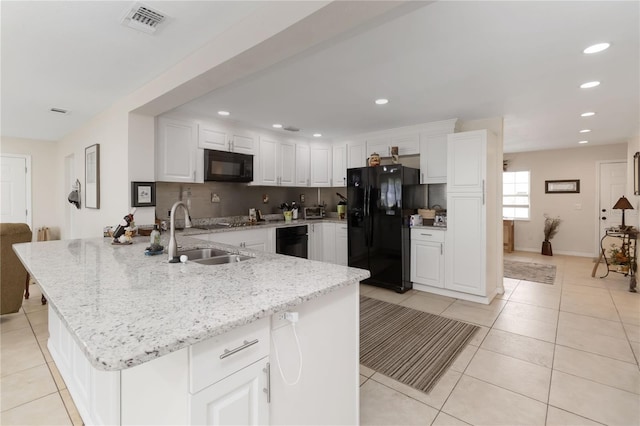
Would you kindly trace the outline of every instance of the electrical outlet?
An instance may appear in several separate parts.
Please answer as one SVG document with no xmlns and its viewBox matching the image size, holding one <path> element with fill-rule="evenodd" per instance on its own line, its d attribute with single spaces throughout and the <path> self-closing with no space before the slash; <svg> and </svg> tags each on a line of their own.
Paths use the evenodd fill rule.
<svg viewBox="0 0 640 426">
<path fill-rule="evenodd" d="M 305 203 L 305 194 L 300 194 L 299 198 L 301 203 Z"/>
<path fill-rule="evenodd" d="M 212 193 L 211 196 L 211 203 L 220 203 L 221 200 L 220 199 L 219 195 L 215 193 Z"/>
<path fill-rule="evenodd" d="M 268 194 L 263 194 L 262 197 L 262 201 L 265 205 L 266 204 L 269 202 L 269 198 Z"/>
</svg>

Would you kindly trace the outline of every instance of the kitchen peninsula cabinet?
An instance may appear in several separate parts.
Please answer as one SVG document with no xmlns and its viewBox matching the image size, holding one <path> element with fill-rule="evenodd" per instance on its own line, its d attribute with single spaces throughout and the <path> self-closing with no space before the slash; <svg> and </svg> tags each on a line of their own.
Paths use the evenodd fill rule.
<svg viewBox="0 0 640 426">
<path fill-rule="evenodd" d="M 348 236 L 346 223 L 320 222 L 308 225 L 309 233 L 309 258 L 313 260 L 345 266 L 348 264 L 348 245 L 347 240 Z"/>
<path fill-rule="evenodd" d="M 198 127 L 196 123 L 163 117 L 159 117 L 156 122 L 157 133 L 156 142 L 156 168 L 155 181 L 198 183 L 204 182 L 204 151 L 198 147 Z"/>
<path fill-rule="evenodd" d="M 88 424 L 246 424 L 254 421 L 261 424 L 358 424 L 358 296 L 358 283 L 369 276 L 368 271 L 245 249 L 238 250 L 253 257 L 249 260 L 221 265 L 204 265 L 193 262 L 172 264 L 163 256 L 143 256 L 144 241 L 124 246 L 113 246 L 108 239 L 92 238 L 14 245 L 14 250 L 41 287 L 49 302 L 49 335 L 47 346 L 84 421 Z M 182 234 L 178 240 L 184 249 L 203 246 L 202 242 Z M 284 317 L 284 312 L 298 312 L 298 340 L 293 333 L 293 327 Z M 300 381 L 292 385 L 286 384 L 293 381 L 302 365 Z M 207 243 L 208 247 L 222 249 L 221 244 Z M 166 233 L 161 244 L 168 244 Z M 281 366 L 286 380 L 278 373 Z"/>
</svg>

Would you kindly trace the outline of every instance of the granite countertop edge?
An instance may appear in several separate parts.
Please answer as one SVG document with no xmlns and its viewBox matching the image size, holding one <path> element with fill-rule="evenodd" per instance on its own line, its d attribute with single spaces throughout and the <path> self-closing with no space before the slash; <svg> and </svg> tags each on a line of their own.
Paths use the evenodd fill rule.
<svg viewBox="0 0 640 426">
<path fill-rule="evenodd" d="M 16 244 L 14 250 L 29 272 L 38 282 L 49 303 L 94 367 L 106 371 L 117 371 L 136 366 L 247 324 L 322 296 L 343 287 L 358 283 L 371 275 L 365 270 L 229 246 L 221 243 L 207 242 L 181 235 L 178 240 L 184 249 L 206 246 L 252 256 L 251 260 L 230 265 L 168 264 L 166 255 L 144 256 L 145 237 L 137 237 L 129 246 L 112 246 L 108 239 L 99 238 Z M 60 257 L 68 251 L 72 255 Z"/>
</svg>

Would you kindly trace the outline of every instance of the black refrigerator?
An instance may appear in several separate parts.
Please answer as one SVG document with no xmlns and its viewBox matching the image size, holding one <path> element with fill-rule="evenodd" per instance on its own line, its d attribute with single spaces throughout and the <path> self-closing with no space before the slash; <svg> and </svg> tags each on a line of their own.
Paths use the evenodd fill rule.
<svg viewBox="0 0 640 426">
<path fill-rule="evenodd" d="M 348 262 L 349 266 L 370 270 L 371 276 L 364 283 L 391 289 L 402 293 L 412 288 L 410 277 L 410 231 L 407 217 L 412 214 L 425 203 L 424 189 L 419 184 L 419 170 L 396 164 L 392 165 L 347 169 L 347 182 Z"/>
</svg>

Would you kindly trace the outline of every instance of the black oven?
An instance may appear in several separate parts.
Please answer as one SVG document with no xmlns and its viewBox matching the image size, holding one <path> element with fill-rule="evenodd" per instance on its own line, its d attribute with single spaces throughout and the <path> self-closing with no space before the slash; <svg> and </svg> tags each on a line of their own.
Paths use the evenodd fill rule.
<svg viewBox="0 0 640 426">
<path fill-rule="evenodd" d="M 299 257 L 307 259 L 308 257 L 308 236 L 307 225 L 302 225 L 300 226 L 295 226 L 276 228 L 276 253 Z"/>
<path fill-rule="evenodd" d="M 230 152 L 204 149 L 204 181 L 235 182 L 249 182 L 253 181 L 253 155 L 242 154 Z"/>
</svg>

